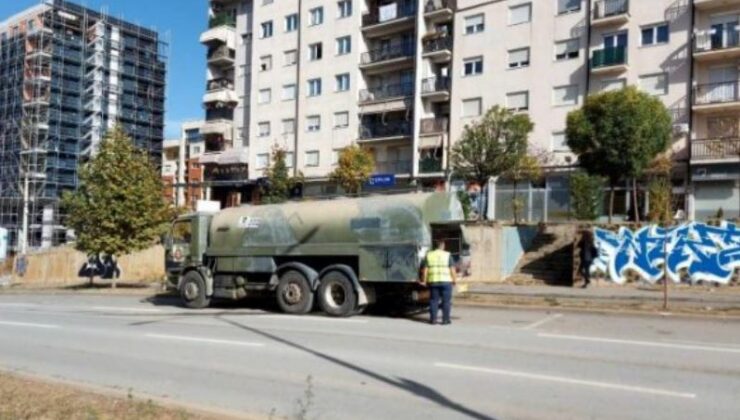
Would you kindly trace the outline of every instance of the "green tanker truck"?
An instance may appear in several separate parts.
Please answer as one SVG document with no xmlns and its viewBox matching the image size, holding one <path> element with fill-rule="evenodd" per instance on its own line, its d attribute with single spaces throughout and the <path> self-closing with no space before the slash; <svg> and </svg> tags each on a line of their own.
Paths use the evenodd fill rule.
<svg viewBox="0 0 740 420">
<path fill-rule="evenodd" d="M 460 267 L 466 266 L 468 249 L 464 234 L 462 206 L 454 194 L 440 193 L 415 193 L 359 198 L 343 198 L 230 208 L 215 213 L 197 212 L 179 217 L 174 223 L 166 242 L 165 260 L 169 285 L 179 291 L 184 305 L 191 308 L 202 308 L 208 306 L 212 298 L 241 299 L 251 295 L 269 293 L 274 295 L 280 308 L 286 313 L 301 314 L 310 312 L 316 304 L 326 313 L 333 316 L 346 316 L 359 312 L 368 305 L 385 300 L 414 300 L 419 298 L 418 274 L 421 261 L 435 239 L 444 238 Z"/>
</svg>

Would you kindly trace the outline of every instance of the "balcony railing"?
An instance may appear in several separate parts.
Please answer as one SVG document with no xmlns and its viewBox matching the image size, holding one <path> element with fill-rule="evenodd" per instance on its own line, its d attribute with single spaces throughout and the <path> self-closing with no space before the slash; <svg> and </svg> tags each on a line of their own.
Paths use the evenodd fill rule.
<svg viewBox="0 0 740 420">
<path fill-rule="evenodd" d="M 695 37 L 695 47 L 697 52 L 705 52 L 740 47 L 740 32 L 736 28 L 720 30 L 714 29 L 698 32 Z"/>
<path fill-rule="evenodd" d="M 419 160 L 419 173 L 437 173 L 443 171 L 442 163 L 441 159 L 434 157 L 427 157 Z"/>
<path fill-rule="evenodd" d="M 429 93 L 449 91 L 450 87 L 450 77 L 432 77 L 430 78 L 426 78 L 422 80 L 422 93 Z"/>
<path fill-rule="evenodd" d="M 209 49 L 207 54 L 207 58 L 209 61 L 214 60 L 228 59 L 235 60 L 235 51 L 226 46 L 220 46 L 220 47 Z"/>
<path fill-rule="evenodd" d="M 234 89 L 234 82 L 228 79 L 220 78 L 218 79 L 211 80 L 207 82 L 207 91 L 211 91 L 223 89 Z"/>
<path fill-rule="evenodd" d="M 447 131 L 449 126 L 449 120 L 446 118 L 428 118 L 420 120 L 420 134 L 428 134 L 443 133 Z"/>
<path fill-rule="evenodd" d="M 384 85 L 377 87 L 360 91 L 360 103 L 370 102 L 394 98 L 400 98 L 412 96 L 414 92 L 414 85 L 410 82 L 405 83 Z"/>
<path fill-rule="evenodd" d="M 452 50 L 453 44 L 453 36 L 444 36 L 431 39 L 427 40 L 423 42 L 423 53 L 431 53 L 439 51 L 448 50 Z"/>
<path fill-rule="evenodd" d="M 738 81 L 729 81 L 727 82 L 715 83 L 698 85 L 694 89 L 694 105 L 702 105 L 735 102 L 740 101 L 740 98 L 738 94 Z"/>
<path fill-rule="evenodd" d="M 361 59 L 361 64 L 369 64 L 406 57 L 412 57 L 416 51 L 415 46 L 411 43 L 399 43 L 397 44 L 372 50 L 371 50 L 362 54 Z"/>
<path fill-rule="evenodd" d="M 378 173 L 407 174 L 412 172 L 412 163 L 408 161 L 390 161 L 386 162 L 376 162 L 375 167 L 375 172 Z"/>
<path fill-rule="evenodd" d="M 225 26 L 236 27 L 236 18 L 234 15 L 227 13 L 221 13 L 215 15 L 209 19 L 209 28 L 212 28 L 220 26 Z"/>
<path fill-rule="evenodd" d="M 395 137 L 412 136 L 412 123 L 408 121 L 399 120 L 401 121 L 391 121 L 384 123 L 369 123 L 361 124 L 360 129 L 359 138 L 363 140 L 391 137 Z"/>
<path fill-rule="evenodd" d="M 610 17 L 627 13 L 629 9 L 629 0 L 602 0 L 594 2 L 593 10 L 593 19 L 596 20 Z"/>
<path fill-rule="evenodd" d="M 221 107 L 221 108 L 206 109 L 206 121 L 223 120 L 233 120 L 234 116 L 234 108 L 225 108 Z"/>
<path fill-rule="evenodd" d="M 618 47 L 611 47 L 593 51 L 592 62 L 592 68 L 601 68 L 626 64 L 627 62 L 627 46 L 620 46 Z"/>
<path fill-rule="evenodd" d="M 722 159 L 740 158 L 740 138 L 721 138 L 717 139 L 707 139 L 691 140 L 692 159 L 699 160 Z"/>
<path fill-rule="evenodd" d="M 393 3 L 378 7 L 372 8 L 370 13 L 363 15 L 362 22 L 363 27 L 371 26 L 382 23 L 390 22 L 395 20 L 413 16 L 416 14 L 416 6 L 415 2 L 408 1 L 401 3 Z"/>
<path fill-rule="evenodd" d="M 424 11 L 426 13 L 431 13 L 440 10 L 447 9 L 456 10 L 456 0 L 427 0 L 425 4 Z"/>
</svg>

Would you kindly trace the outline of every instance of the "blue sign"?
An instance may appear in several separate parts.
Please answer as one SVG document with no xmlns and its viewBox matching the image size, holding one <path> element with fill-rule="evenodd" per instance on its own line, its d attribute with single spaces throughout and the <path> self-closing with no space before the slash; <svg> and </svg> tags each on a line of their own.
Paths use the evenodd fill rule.
<svg viewBox="0 0 740 420">
<path fill-rule="evenodd" d="M 395 185 L 395 174 L 377 174 L 371 176 L 366 184 L 370 187 L 389 187 Z"/>
</svg>

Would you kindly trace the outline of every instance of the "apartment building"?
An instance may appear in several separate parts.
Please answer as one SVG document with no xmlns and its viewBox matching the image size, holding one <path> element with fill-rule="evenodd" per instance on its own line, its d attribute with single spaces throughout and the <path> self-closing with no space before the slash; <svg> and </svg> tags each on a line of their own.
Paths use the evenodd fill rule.
<svg viewBox="0 0 740 420">
<path fill-rule="evenodd" d="M 180 207 L 195 208 L 196 201 L 204 199 L 203 180 L 203 172 L 199 160 L 205 150 L 205 146 L 201 132 L 204 121 L 185 121 L 181 127 L 181 137 L 174 139 L 166 139 L 163 144 L 161 171 L 165 198 L 174 205 Z"/>
<path fill-rule="evenodd" d="M 118 121 L 137 144 L 159 159 L 163 142 L 166 45 L 155 31 L 60 0 L 47 0 L 0 23 L 0 225 L 9 229 L 12 247 L 46 247 L 64 242 L 69 235 L 58 207 L 59 198 L 63 192 L 77 188 L 77 166 L 94 153 L 106 130 Z"/>
<path fill-rule="evenodd" d="M 565 134 L 566 115 L 583 104 L 587 95 L 632 84 L 660 98 L 673 115 L 674 192 L 678 203 L 691 217 L 706 218 L 722 207 L 725 215 L 737 214 L 740 205 L 738 151 L 737 23 L 740 0 L 349 0 L 253 1 L 211 1 L 212 14 L 227 7 L 234 13 L 233 42 L 236 52 L 233 102 L 244 125 L 233 122 L 251 184 L 261 178 L 275 146 L 287 149 L 293 171 L 306 175 L 308 193 L 331 190 L 326 181 L 340 149 L 354 142 L 374 152 L 377 174 L 393 174 L 394 186 L 434 187 L 451 176 L 448 163 L 450 147 L 460 138 L 465 126 L 480 117 L 491 106 L 498 105 L 529 114 L 536 126 L 529 140 L 532 152 L 548 157 L 547 180 L 524 188 L 529 218 L 552 220 L 567 217 L 569 204 L 568 177 L 578 160 L 567 148 Z M 494 217 L 509 218 L 509 206 L 495 204 L 511 201 L 512 187 L 504 179 L 492 183 L 496 198 L 490 207 Z M 618 190 L 617 211 L 626 214 L 630 203 L 629 184 Z M 235 162 L 234 151 L 220 151 L 228 162 Z M 249 201 L 248 186 L 238 201 Z"/>
</svg>

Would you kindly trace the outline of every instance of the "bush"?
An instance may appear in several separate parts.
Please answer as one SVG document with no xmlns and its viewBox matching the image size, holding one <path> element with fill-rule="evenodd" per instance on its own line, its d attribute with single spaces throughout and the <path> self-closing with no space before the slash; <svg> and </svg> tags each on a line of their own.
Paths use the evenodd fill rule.
<svg viewBox="0 0 740 420">
<path fill-rule="evenodd" d="M 584 172 L 577 172 L 571 176 L 570 182 L 572 215 L 578 220 L 582 220 L 591 221 L 596 219 L 602 214 L 603 192 L 604 179 L 597 176 L 591 176 Z"/>
</svg>

